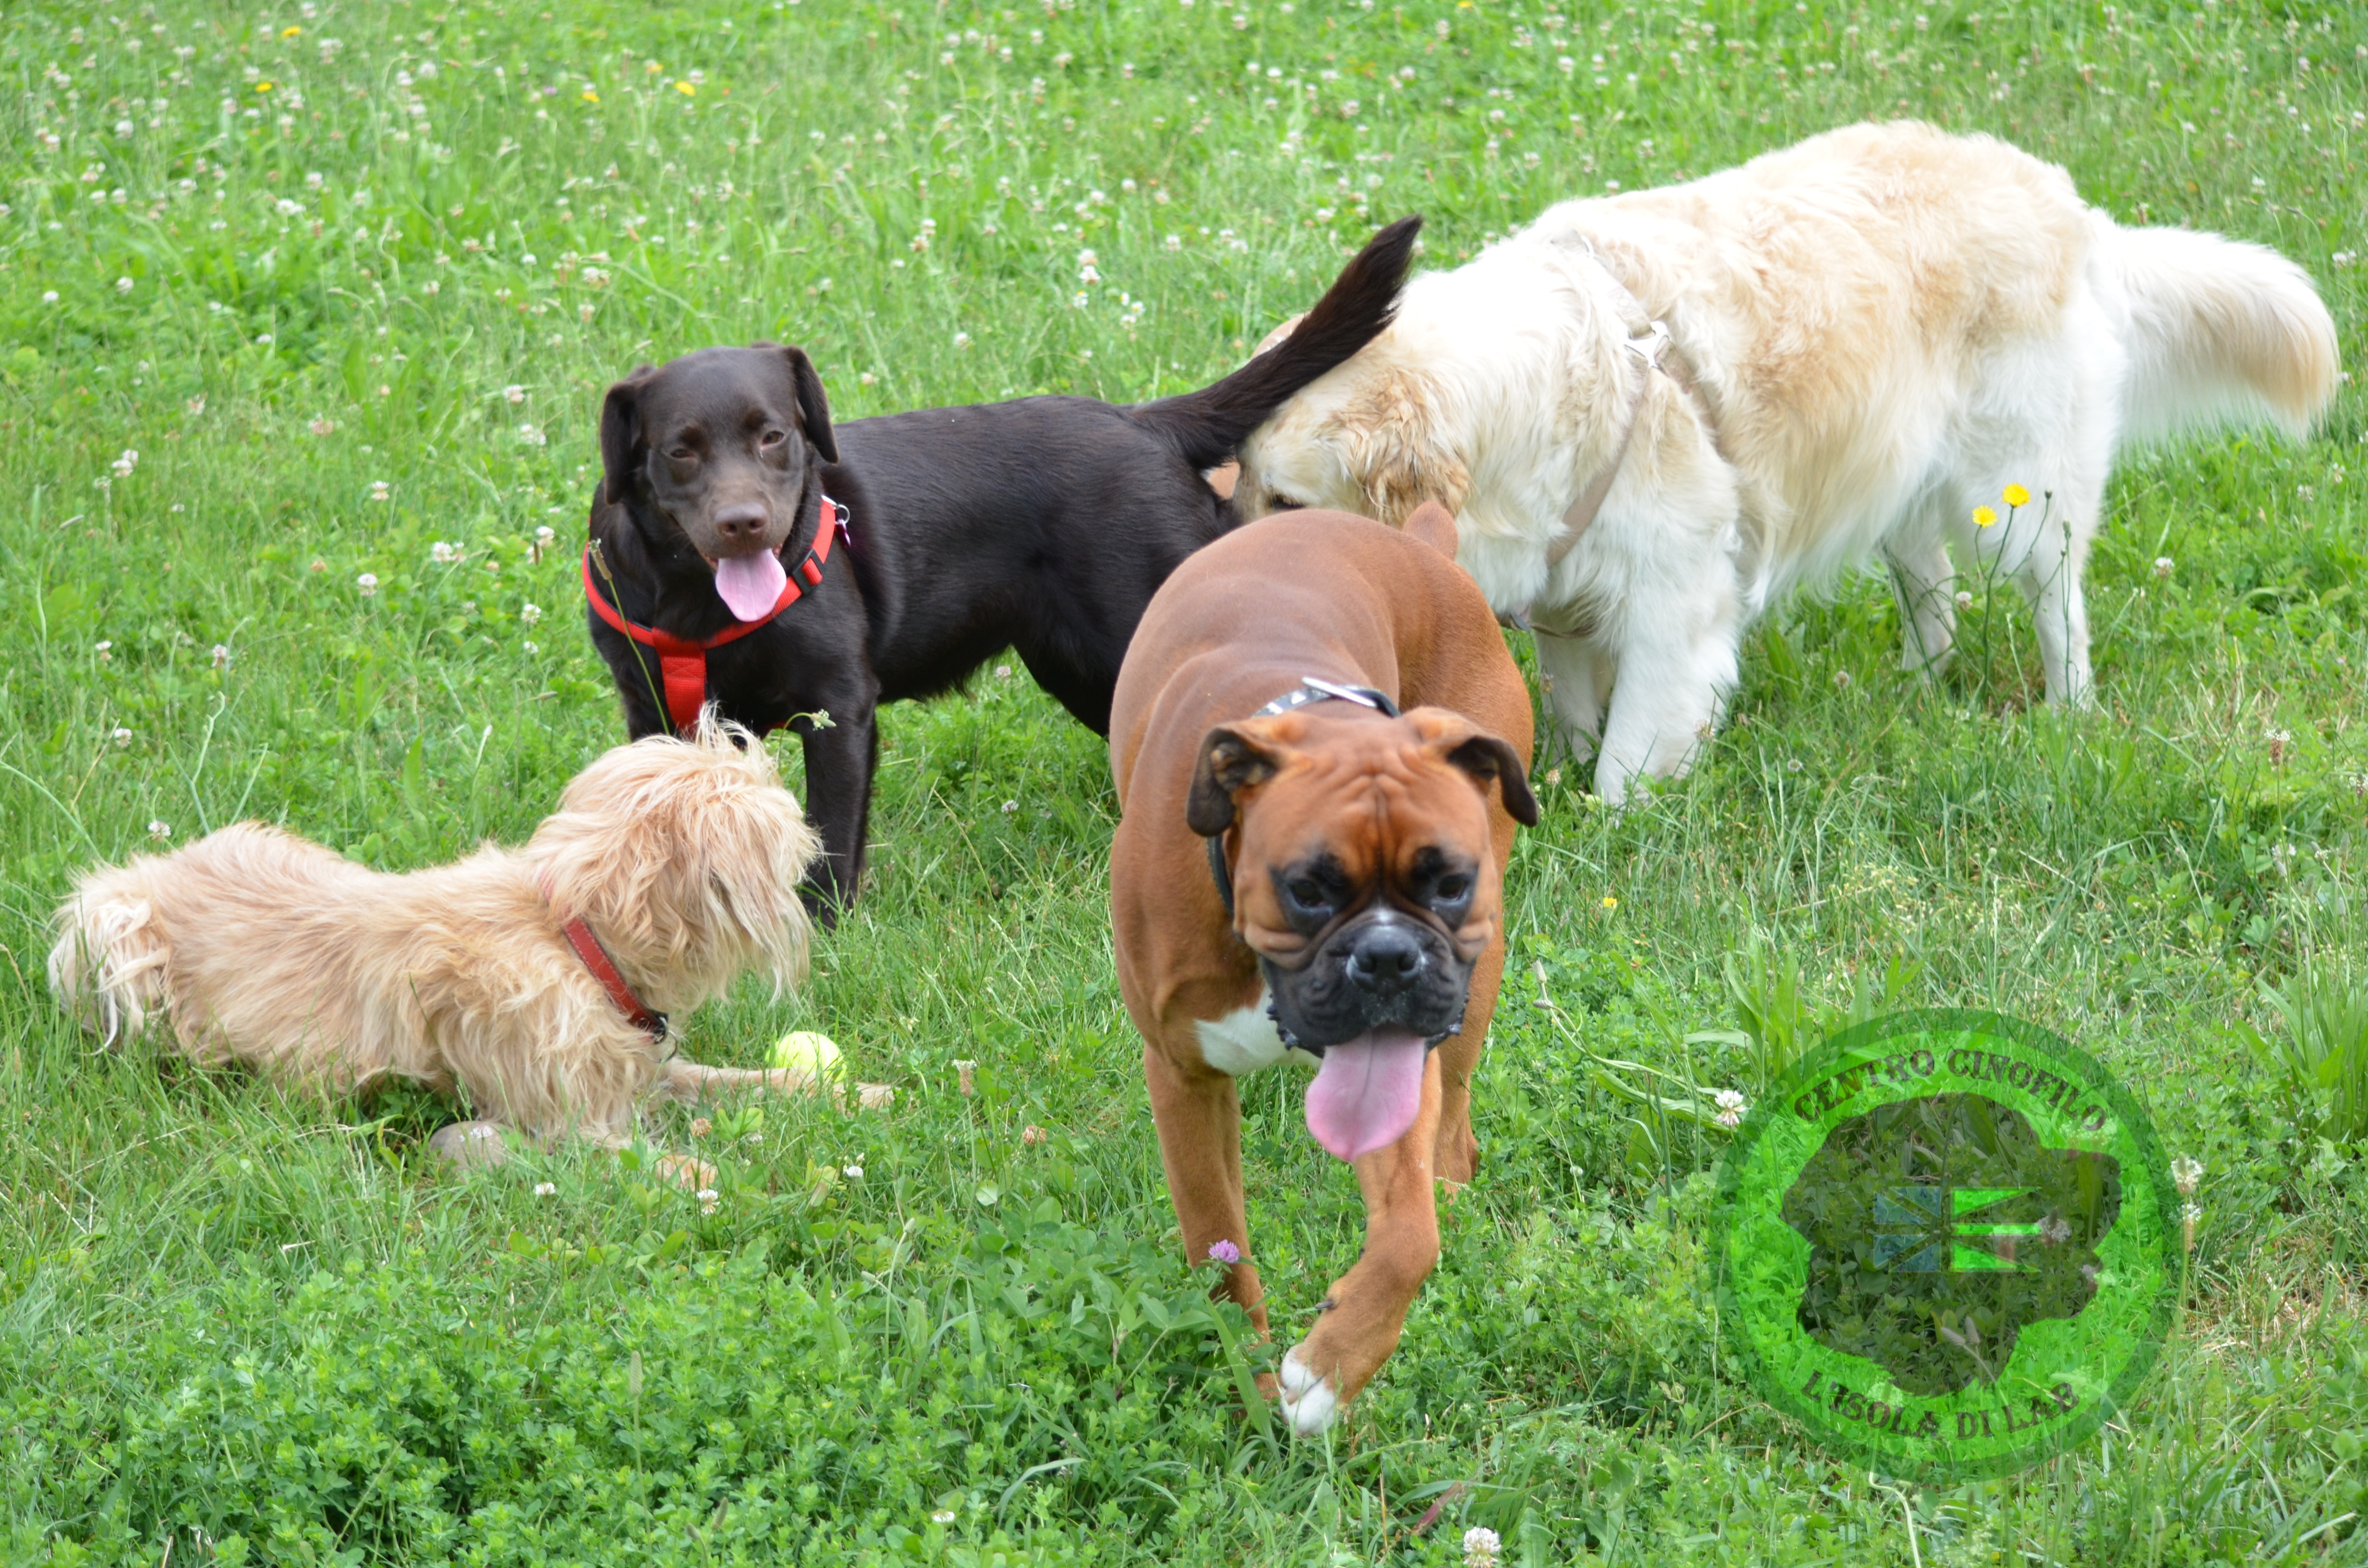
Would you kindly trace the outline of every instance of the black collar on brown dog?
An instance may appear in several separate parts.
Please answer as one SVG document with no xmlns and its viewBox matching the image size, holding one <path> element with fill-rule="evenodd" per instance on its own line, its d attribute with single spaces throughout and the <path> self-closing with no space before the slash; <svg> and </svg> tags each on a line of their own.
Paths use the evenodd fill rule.
<svg viewBox="0 0 2368 1568">
<path fill-rule="evenodd" d="M 1275 716 L 1320 701 L 1341 700 L 1362 706 L 1392 719 L 1401 716 L 1397 704 L 1385 694 L 1374 688 L 1340 684 L 1312 676 L 1303 676 L 1297 687 L 1258 710 L 1253 718 Z M 1235 914 L 1234 884 L 1224 849 L 1223 833 L 1204 840 L 1212 879 L 1229 920 Z"/>
</svg>

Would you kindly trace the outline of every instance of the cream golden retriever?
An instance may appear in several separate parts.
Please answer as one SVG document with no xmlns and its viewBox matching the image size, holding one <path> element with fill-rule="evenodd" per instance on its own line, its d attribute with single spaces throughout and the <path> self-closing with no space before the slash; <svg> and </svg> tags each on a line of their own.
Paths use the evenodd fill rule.
<svg viewBox="0 0 2368 1568">
<path fill-rule="evenodd" d="M 753 969 L 785 985 L 803 972 L 809 926 L 796 889 L 819 846 L 762 745 L 708 712 L 692 741 L 655 737 L 609 751 L 567 784 L 557 810 L 519 850 L 489 846 L 454 865 L 399 875 L 377 873 L 290 834 L 253 822 L 224 828 L 175 853 L 89 870 L 62 907 L 48 971 L 54 994 L 109 1045 L 140 1035 L 162 1018 L 178 1051 L 204 1065 L 239 1064 L 293 1087 L 336 1096 L 395 1076 L 465 1096 L 478 1116 L 546 1142 L 569 1132 L 613 1148 L 631 1139 L 636 1102 L 650 1091 L 686 1100 L 719 1085 L 805 1087 L 804 1075 L 703 1067 L 677 1057 L 663 1014 L 689 1012 Z M 570 939 L 571 920 L 592 948 Z"/>
<path fill-rule="evenodd" d="M 1595 787 L 1618 802 L 1640 777 L 1679 773 L 1718 720 L 1748 622 L 1795 585 L 1823 582 L 1880 552 L 1897 588 L 1908 668 L 1931 670 L 1948 656 L 1953 630 L 1953 560 L 2013 581 L 2032 607 L 2050 700 L 2087 704 L 2090 678 L 2081 574 L 2112 458 L 2124 448 L 2215 425 L 2266 420 L 2299 433 L 2326 403 L 2338 382 L 2334 324 L 2305 273 L 2270 250 L 2183 229 L 2123 227 L 2080 201 L 2066 173 L 1992 139 L 1901 123 L 1847 127 L 1691 184 L 1562 203 L 1458 270 L 1415 278 L 1391 327 L 1349 362 L 1306 388 L 1244 444 L 1235 505 L 1249 517 L 1299 505 L 1367 511 L 1395 523 L 1431 498 L 1458 512 L 1460 557 L 1505 619 L 1531 624 L 1550 707 L 1577 756 L 1600 746 Z"/>
</svg>

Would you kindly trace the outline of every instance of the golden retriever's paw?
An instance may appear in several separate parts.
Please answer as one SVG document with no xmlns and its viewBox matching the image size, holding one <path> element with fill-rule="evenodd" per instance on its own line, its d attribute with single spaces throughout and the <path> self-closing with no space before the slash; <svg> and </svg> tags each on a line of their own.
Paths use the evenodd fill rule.
<svg viewBox="0 0 2368 1568">
<path fill-rule="evenodd" d="M 511 1152 L 499 1124 L 488 1121 L 473 1120 L 451 1123 L 437 1131 L 428 1141 L 429 1148 L 448 1163 L 459 1170 L 492 1169 L 507 1164 Z"/>
<path fill-rule="evenodd" d="M 688 1190 L 711 1191 L 716 1187 L 720 1175 L 715 1166 L 689 1155 L 670 1153 L 659 1156 L 654 1163 L 653 1169 L 656 1175 Z"/>
<path fill-rule="evenodd" d="M 1315 1437 L 1328 1430 L 1337 1421 L 1343 1407 L 1332 1380 L 1318 1373 L 1302 1359 L 1303 1344 L 1287 1353 L 1280 1367 L 1281 1403 L 1294 1437 Z"/>
</svg>

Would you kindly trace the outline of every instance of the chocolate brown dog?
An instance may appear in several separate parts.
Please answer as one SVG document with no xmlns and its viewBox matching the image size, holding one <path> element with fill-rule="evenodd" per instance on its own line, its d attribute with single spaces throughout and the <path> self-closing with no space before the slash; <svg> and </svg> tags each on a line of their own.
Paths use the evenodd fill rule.
<svg viewBox="0 0 2368 1568">
<path fill-rule="evenodd" d="M 1443 507 L 1425 506 L 1399 531 L 1346 513 L 1287 512 L 1234 532 L 1189 559 L 1153 598 L 1121 669 L 1112 712 L 1113 767 L 1123 813 L 1110 857 L 1117 964 L 1125 1002 L 1145 1041 L 1145 1068 L 1163 1156 L 1189 1257 L 1231 1262 L 1224 1287 L 1267 1330 L 1261 1287 L 1247 1243 L 1235 1076 L 1292 1054 L 1321 1062 L 1305 1099 L 1308 1128 L 1326 1150 L 1353 1164 L 1370 1217 L 1363 1256 L 1329 1290 L 1315 1327 L 1283 1359 L 1279 1392 L 1295 1432 L 1322 1432 L 1393 1352 L 1412 1300 L 1439 1256 L 1433 1176 L 1462 1183 L 1476 1167 L 1468 1095 L 1504 965 L 1500 883 L 1517 823 L 1538 821 L 1526 774 L 1532 733 L 1529 697 L 1482 592 L 1453 562 L 1455 524 Z"/>
</svg>

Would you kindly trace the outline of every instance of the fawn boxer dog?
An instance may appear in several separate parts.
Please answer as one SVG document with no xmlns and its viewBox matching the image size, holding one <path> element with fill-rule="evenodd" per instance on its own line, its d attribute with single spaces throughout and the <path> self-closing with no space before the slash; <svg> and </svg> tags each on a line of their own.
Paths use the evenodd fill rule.
<svg viewBox="0 0 2368 1568">
<path fill-rule="evenodd" d="M 1188 559 L 1153 598 L 1120 671 L 1110 732 L 1121 815 L 1110 856 L 1117 969 L 1127 1007 L 1145 1040 L 1145 1071 L 1167 1174 L 1189 1256 L 1230 1261 L 1223 1289 L 1267 1332 L 1261 1287 L 1247 1241 L 1235 1076 L 1291 1056 L 1319 1063 L 1305 1100 L 1308 1129 L 1331 1153 L 1352 1164 L 1368 1210 L 1367 1244 L 1358 1263 L 1331 1287 L 1314 1328 L 1282 1360 L 1279 1393 L 1295 1433 L 1323 1432 L 1388 1358 L 1440 1247 L 1432 1178 L 1468 1181 L 1477 1162 L 1468 1094 L 1503 970 L 1501 882 L 1517 824 L 1535 824 L 1538 808 L 1525 778 L 1533 726 L 1527 692 L 1482 592 L 1455 564 L 1452 517 L 1430 505 L 1396 529 L 1341 512 L 1286 512 L 1220 539 Z"/>
</svg>

